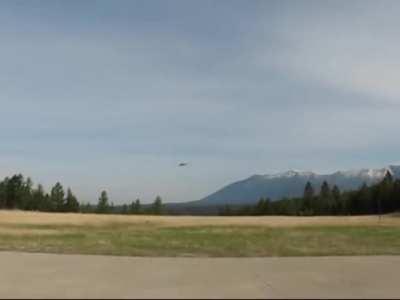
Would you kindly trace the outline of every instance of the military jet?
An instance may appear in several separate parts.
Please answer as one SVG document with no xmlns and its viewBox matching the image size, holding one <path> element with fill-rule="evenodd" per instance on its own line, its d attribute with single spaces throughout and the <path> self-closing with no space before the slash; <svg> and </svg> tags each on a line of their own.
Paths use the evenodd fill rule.
<svg viewBox="0 0 400 300">
<path fill-rule="evenodd" d="M 178 167 L 179 165 L 179 167 L 183 167 L 188 165 L 188 163 L 184 162 L 183 163 L 179 163 Z"/>
</svg>

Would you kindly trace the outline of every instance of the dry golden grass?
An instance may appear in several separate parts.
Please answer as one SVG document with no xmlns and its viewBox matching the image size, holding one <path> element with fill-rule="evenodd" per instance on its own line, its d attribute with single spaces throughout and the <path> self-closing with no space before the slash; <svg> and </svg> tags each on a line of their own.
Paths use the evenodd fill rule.
<svg viewBox="0 0 400 300">
<path fill-rule="evenodd" d="M 0 235 L 18 236 L 35 235 L 54 235 L 60 234 L 62 233 L 58 230 L 52 229 L 41 229 L 43 228 L 37 229 L 20 228 L 8 227 L 0 227 Z"/>
<path fill-rule="evenodd" d="M 254 217 L 202 217 L 184 216 L 114 215 L 24 212 L 19 211 L 0 211 L 0 250 L 10 250 L 61 253 L 102 254 L 142 256 L 292 256 L 317 255 L 400 255 L 400 217 L 392 215 L 383 216 L 380 221 L 378 216 L 325 217 L 290 217 L 276 216 Z"/>
<path fill-rule="evenodd" d="M 48 213 L 36 212 L 14 211 L 0 211 L 0 225 L 64 225 L 87 226 L 103 226 L 109 224 L 126 224 L 151 225 L 163 227 L 181 227 L 204 226 L 256 226 L 279 227 L 314 226 L 342 226 L 359 225 L 372 226 L 377 225 L 400 226 L 400 217 L 389 215 L 385 215 L 379 220 L 379 216 L 329 216 L 307 217 L 271 216 L 228 217 L 210 216 L 162 216 L 140 215 L 109 215 L 87 214 L 65 213 Z"/>
</svg>

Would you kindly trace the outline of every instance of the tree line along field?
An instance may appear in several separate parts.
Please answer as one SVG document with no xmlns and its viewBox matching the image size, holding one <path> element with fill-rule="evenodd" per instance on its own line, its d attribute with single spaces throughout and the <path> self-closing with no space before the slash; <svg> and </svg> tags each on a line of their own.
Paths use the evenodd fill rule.
<svg viewBox="0 0 400 300">
<path fill-rule="evenodd" d="M 50 190 L 50 192 L 46 192 L 42 184 L 38 184 L 36 187 L 30 177 L 25 177 L 21 174 L 16 174 L 10 177 L 5 177 L 0 183 L 0 209 L 14 209 L 32 211 L 55 212 L 67 212 L 106 213 L 129 213 L 133 214 L 144 213 L 161 214 L 162 201 L 160 196 L 157 196 L 153 204 L 144 208 L 141 204 L 139 198 L 127 205 L 123 205 L 119 207 L 114 206 L 112 202 L 110 204 L 106 190 L 101 192 L 97 205 L 92 205 L 88 203 L 82 204 L 69 187 L 66 191 L 61 183 L 57 182 Z"/>
<path fill-rule="evenodd" d="M 0 250 L 58 253 L 120 255 L 129 256 L 198 256 L 217 257 L 296 256 L 369 255 L 400 255 L 400 216 L 394 214 L 381 216 L 351 216 L 345 217 L 333 216 L 311 217 L 268 216 L 236 217 L 210 217 L 127 215 L 110 215 L 67 213 L 51 213 L 12 211 L 0 211 Z"/>
<path fill-rule="evenodd" d="M 106 191 L 102 191 L 98 200 L 97 204 L 80 203 L 69 187 L 65 193 L 64 187 L 58 182 L 51 188 L 50 193 L 45 192 L 43 186 L 39 184 L 35 188 L 31 179 L 20 174 L 5 178 L 0 184 L 0 208 L 50 212 L 73 212 L 107 214 L 149 214 L 158 215 L 162 214 L 177 215 L 187 214 L 192 215 L 238 215 L 242 216 L 275 215 L 309 216 L 328 215 L 352 215 L 385 214 L 400 211 L 400 179 L 394 179 L 388 171 L 383 180 L 370 186 L 363 184 L 358 190 L 341 192 L 337 185 L 330 186 L 327 182 L 323 182 L 319 190 L 309 182 L 305 184 L 303 197 L 285 198 L 273 202 L 267 197 L 261 197 L 257 204 L 216 205 L 198 206 L 188 203 L 172 203 L 163 204 L 161 197 L 157 196 L 152 204 L 141 205 L 139 198 L 127 204 L 114 205 L 109 199 Z"/>
</svg>

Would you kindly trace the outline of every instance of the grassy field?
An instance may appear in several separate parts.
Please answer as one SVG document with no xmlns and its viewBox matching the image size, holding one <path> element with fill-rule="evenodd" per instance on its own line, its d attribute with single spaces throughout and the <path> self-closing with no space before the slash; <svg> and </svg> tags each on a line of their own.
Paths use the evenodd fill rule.
<svg viewBox="0 0 400 300">
<path fill-rule="evenodd" d="M 36 252 L 96 254 L 139 256 L 231 256 L 297 256 L 346 255 L 400 255 L 400 216 L 385 216 L 380 220 L 375 216 L 339 217 L 207 217 L 167 216 L 134 216 L 108 215 L 56 214 L 9 211 L 0 211 L 0 250 L 12 250 Z"/>
</svg>

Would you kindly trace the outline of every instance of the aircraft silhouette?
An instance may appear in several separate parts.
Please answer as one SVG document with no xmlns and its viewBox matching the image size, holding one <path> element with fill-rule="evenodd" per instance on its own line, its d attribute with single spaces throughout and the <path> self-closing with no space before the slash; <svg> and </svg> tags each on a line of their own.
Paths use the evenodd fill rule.
<svg viewBox="0 0 400 300">
<path fill-rule="evenodd" d="M 179 165 L 179 167 L 183 167 L 188 165 L 188 163 L 179 163 L 178 167 Z"/>
</svg>

